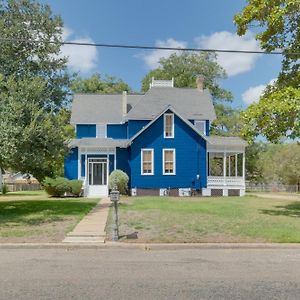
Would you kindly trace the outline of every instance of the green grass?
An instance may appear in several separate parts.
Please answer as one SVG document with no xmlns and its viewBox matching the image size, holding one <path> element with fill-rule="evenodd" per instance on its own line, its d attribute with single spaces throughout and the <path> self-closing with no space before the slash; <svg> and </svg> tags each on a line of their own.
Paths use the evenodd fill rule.
<svg viewBox="0 0 300 300">
<path fill-rule="evenodd" d="M 293 201 L 285 199 L 268 199 L 252 196 L 244 197 L 202 198 L 168 198 L 152 197 L 128 198 L 124 199 L 120 205 L 120 235 L 132 237 L 139 237 L 136 239 L 127 239 L 128 241 L 151 242 L 265 242 L 296 243 L 300 242 L 300 201 Z"/>
<path fill-rule="evenodd" d="M 33 192 L 10 193 L 0 197 L 0 242 L 15 242 L 24 241 L 45 242 L 60 242 L 68 231 L 72 230 L 75 226 L 97 203 L 100 199 L 72 198 L 49 198 L 42 192 L 30 194 Z"/>
</svg>

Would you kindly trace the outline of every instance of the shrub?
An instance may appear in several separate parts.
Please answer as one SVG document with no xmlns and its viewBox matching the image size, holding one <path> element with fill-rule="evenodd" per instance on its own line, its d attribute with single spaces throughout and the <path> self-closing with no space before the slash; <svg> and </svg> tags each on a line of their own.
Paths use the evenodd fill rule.
<svg viewBox="0 0 300 300">
<path fill-rule="evenodd" d="M 70 180 L 61 177 L 53 178 L 46 177 L 44 181 L 43 182 L 43 187 L 48 194 L 55 197 L 61 197 L 67 192 L 71 192 L 71 188 L 68 181 Z"/>
<path fill-rule="evenodd" d="M 121 194 L 125 194 L 127 193 L 128 185 L 129 178 L 127 174 L 121 170 L 115 170 L 110 174 L 109 179 L 109 188 L 112 189 L 116 186 L 118 190 Z"/>
<path fill-rule="evenodd" d="M 6 184 L 3 184 L 2 186 L 2 190 L 1 191 L 3 195 L 7 194 L 8 192 L 8 188 Z"/>
<path fill-rule="evenodd" d="M 75 196 L 80 196 L 81 191 L 82 187 L 82 181 L 80 180 L 70 180 L 61 177 L 53 178 L 46 177 L 46 178 L 43 182 L 43 187 L 48 194 L 55 197 L 61 197 L 66 193 L 70 193 L 74 195 Z"/>
<path fill-rule="evenodd" d="M 81 194 L 82 188 L 82 184 L 83 184 L 82 180 L 69 180 L 69 183 L 68 183 L 71 189 L 71 193 L 75 196 L 79 197 Z"/>
</svg>

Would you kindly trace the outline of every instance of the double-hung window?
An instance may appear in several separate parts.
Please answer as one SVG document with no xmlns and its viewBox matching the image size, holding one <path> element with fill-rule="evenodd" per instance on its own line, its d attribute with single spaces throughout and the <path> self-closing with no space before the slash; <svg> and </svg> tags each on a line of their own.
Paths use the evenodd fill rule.
<svg viewBox="0 0 300 300">
<path fill-rule="evenodd" d="M 163 175 L 176 175 L 176 158 L 175 149 L 163 149 Z"/>
<path fill-rule="evenodd" d="M 165 113 L 164 116 L 164 138 L 174 138 L 174 114 L 170 113 Z"/>
<path fill-rule="evenodd" d="M 141 174 L 144 175 L 153 175 L 154 173 L 154 160 L 153 162 L 154 156 L 154 150 L 152 149 L 142 149 L 141 152 Z"/>
</svg>

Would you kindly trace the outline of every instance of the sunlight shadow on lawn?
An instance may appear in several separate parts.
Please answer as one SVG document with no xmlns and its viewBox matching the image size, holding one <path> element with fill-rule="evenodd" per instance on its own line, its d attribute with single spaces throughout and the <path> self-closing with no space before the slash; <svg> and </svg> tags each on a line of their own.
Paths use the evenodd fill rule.
<svg viewBox="0 0 300 300">
<path fill-rule="evenodd" d="M 284 206 L 275 206 L 276 210 L 274 209 L 265 209 L 261 210 L 262 213 L 274 216 L 283 216 L 296 217 L 300 217 L 300 202 L 296 201 Z"/>
</svg>

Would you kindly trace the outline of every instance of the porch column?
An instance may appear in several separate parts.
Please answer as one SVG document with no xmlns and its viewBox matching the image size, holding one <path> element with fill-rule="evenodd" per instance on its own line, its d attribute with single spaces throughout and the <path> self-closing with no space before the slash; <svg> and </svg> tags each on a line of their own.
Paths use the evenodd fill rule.
<svg viewBox="0 0 300 300">
<path fill-rule="evenodd" d="M 223 155 L 223 177 L 224 181 L 223 184 L 226 185 L 226 166 L 227 162 L 226 157 L 226 152 L 224 152 Z"/>
<path fill-rule="evenodd" d="M 238 156 L 239 155 L 235 154 L 235 177 L 239 176 L 238 175 L 238 171 L 237 173 L 238 169 L 238 165 L 237 160 L 238 160 Z"/>
<path fill-rule="evenodd" d="M 243 157 L 243 180 L 245 180 L 245 152 L 242 153 Z"/>
<path fill-rule="evenodd" d="M 231 176 L 231 157 L 229 154 L 229 161 L 228 159 L 229 169 L 228 176 Z"/>
<path fill-rule="evenodd" d="M 87 149 L 85 149 L 85 182 L 87 183 L 88 174 L 87 173 L 88 168 L 87 153 Z"/>
</svg>

